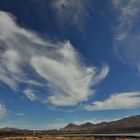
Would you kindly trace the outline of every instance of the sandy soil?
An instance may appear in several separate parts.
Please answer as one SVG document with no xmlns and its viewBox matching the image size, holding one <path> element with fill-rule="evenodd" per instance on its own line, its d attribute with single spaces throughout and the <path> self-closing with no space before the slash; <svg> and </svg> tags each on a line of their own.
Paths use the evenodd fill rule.
<svg viewBox="0 0 140 140">
<path fill-rule="evenodd" d="M 31 137 L 11 137 L 7 138 L 0 138 L 0 140 L 140 140 L 140 138 L 102 138 L 104 137 L 100 138 L 86 137 L 49 137 L 45 138 Z"/>
</svg>

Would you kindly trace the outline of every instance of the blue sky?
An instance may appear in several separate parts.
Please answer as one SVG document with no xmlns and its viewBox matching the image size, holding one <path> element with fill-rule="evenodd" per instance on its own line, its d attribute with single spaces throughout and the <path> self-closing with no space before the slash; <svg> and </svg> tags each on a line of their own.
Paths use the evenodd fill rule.
<svg viewBox="0 0 140 140">
<path fill-rule="evenodd" d="M 77 1 L 73 0 L 26 0 L 22 1 L 16 0 L 1 0 L 0 5 L 0 127 L 12 127 L 34 129 L 39 129 L 60 128 L 71 122 L 79 124 L 86 122 L 98 123 L 102 121 L 109 121 L 119 119 L 127 116 L 139 114 L 140 104 L 140 50 L 139 46 L 140 42 L 140 30 L 139 26 L 140 0 L 99 0 L 81 0 Z"/>
</svg>

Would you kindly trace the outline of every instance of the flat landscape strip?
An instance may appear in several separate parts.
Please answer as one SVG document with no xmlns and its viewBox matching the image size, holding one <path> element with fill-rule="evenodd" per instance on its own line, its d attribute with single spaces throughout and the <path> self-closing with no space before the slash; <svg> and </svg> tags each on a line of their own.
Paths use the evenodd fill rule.
<svg viewBox="0 0 140 140">
<path fill-rule="evenodd" d="M 127 134 L 59 134 L 54 136 L 70 137 L 134 137 L 132 138 L 137 137 L 139 138 L 139 140 L 140 140 L 140 134 L 140 133 L 127 133 L 129 134 L 125 133 Z"/>
<path fill-rule="evenodd" d="M 140 140 L 140 138 L 134 138 L 130 137 L 132 138 L 128 137 L 130 138 L 126 137 L 8 137 L 6 138 L 0 138 L 0 140 Z"/>
</svg>

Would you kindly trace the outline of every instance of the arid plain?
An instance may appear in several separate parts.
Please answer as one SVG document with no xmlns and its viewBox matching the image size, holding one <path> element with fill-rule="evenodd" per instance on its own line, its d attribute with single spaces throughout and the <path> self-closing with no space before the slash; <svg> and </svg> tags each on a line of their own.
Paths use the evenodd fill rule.
<svg viewBox="0 0 140 140">
<path fill-rule="evenodd" d="M 140 138 L 133 138 L 119 137 L 41 137 L 43 138 L 35 137 L 9 137 L 5 138 L 0 138 L 0 140 L 140 140 Z"/>
</svg>

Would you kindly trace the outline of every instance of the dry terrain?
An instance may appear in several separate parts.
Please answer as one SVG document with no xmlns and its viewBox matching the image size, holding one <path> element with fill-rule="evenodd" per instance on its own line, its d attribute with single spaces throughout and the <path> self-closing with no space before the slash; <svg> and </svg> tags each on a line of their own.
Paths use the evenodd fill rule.
<svg viewBox="0 0 140 140">
<path fill-rule="evenodd" d="M 34 137 L 9 137 L 7 138 L 0 138 L 0 140 L 140 140 L 140 138 L 121 138 L 123 137 L 119 138 L 111 137 L 110 138 L 108 137 L 109 138 L 105 137 L 107 138 L 103 137 L 95 137 L 97 138 L 91 137 L 48 137 L 44 138 Z"/>
</svg>

